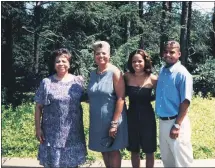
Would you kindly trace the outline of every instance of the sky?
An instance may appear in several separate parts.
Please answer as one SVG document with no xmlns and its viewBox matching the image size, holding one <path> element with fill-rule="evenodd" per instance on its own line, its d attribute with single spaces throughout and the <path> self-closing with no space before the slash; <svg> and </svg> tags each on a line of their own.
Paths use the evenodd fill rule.
<svg viewBox="0 0 215 168">
<path fill-rule="evenodd" d="M 213 1 L 209 2 L 197 2 L 193 1 L 192 4 L 192 8 L 195 9 L 199 10 L 203 13 L 209 12 L 213 12 L 212 11 L 214 7 L 214 2 Z"/>
<path fill-rule="evenodd" d="M 199 10 L 203 13 L 209 12 L 213 12 L 212 11 L 214 7 L 214 1 L 200 2 L 201 1 L 196 2 L 198 1 L 192 1 L 192 8 L 195 9 Z"/>
</svg>

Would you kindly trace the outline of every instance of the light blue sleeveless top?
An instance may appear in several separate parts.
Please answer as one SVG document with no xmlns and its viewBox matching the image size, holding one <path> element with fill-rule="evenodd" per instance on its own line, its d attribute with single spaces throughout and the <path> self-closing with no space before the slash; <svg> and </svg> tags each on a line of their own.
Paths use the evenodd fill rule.
<svg viewBox="0 0 215 168">
<path fill-rule="evenodd" d="M 102 74 L 98 74 L 97 75 L 96 70 L 91 72 L 89 84 L 87 90 L 89 98 L 90 112 L 90 118 L 89 141 L 89 149 L 100 152 L 105 152 L 122 149 L 128 146 L 128 141 L 127 121 L 126 114 L 126 106 L 124 106 L 124 108 L 119 119 L 119 124 L 116 137 L 113 144 L 110 148 L 104 147 L 101 143 L 102 139 L 108 136 L 111 123 L 115 110 L 116 101 L 117 99 L 113 84 L 113 71 L 109 70 Z"/>
</svg>

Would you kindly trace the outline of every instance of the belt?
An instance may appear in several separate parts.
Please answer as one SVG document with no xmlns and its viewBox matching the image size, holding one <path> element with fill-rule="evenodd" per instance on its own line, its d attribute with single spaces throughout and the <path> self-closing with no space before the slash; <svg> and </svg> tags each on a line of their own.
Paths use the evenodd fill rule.
<svg viewBox="0 0 215 168">
<path fill-rule="evenodd" d="M 158 117 L 162 120 L 170 120 L 174 119 L 179 115 L 174 115 L 176 116 L 166 117 Z"/>
</svg>

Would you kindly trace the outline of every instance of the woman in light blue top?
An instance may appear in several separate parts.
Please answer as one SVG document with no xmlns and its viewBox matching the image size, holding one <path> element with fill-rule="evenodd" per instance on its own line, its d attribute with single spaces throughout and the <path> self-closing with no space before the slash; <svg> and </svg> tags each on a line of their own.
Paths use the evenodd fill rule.
<svg viewBox="0 0 215 168">
<path fill-rule="evenodd" d="M 103 41 L 99 41 L 93 44 L 94 56 L 95 61 L 99 68 L 91 72 L 90 79 L 88 87 L 88 92 L 90 107 L 90 119 L 89 142 L 89 149 L 99 152 L 101 152 L 105 163 L 106 167 L 121 167 L 121 156 L 119 150 L 127 147 L 128 143 L 127 122 L 126 114 L 125 97 L 125 86 L 122 74 L 118 68 L 113 65 L 109 62 L 110 56 L 110 46 L 107 42 Z"/>
</svg>

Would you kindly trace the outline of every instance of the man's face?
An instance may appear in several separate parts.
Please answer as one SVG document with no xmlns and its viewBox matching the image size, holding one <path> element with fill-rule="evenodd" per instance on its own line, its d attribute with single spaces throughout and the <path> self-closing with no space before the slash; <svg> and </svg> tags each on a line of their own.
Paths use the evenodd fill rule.
<svg viewBox="0 0 215 168">
<path fill-rule="evenodd" d="M 181 56 L 181 52 L 180 52 L 178 47 L 172 46 L 166 46 L 166 47 L 163 53 L 163 59 L 167 64 L 171 64 L 171 65 L 176 63 L 178 61 L 180 56 Z"/>
</svg>

